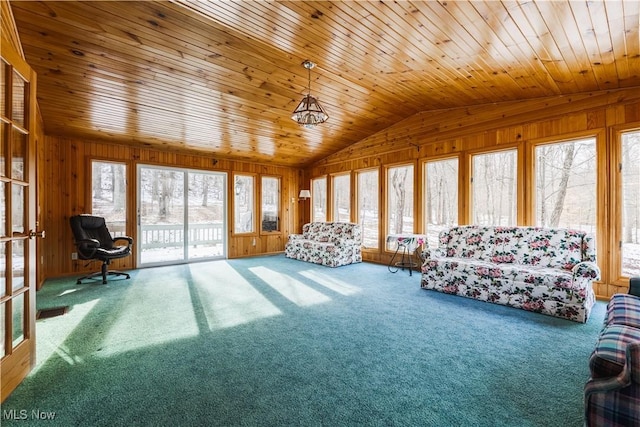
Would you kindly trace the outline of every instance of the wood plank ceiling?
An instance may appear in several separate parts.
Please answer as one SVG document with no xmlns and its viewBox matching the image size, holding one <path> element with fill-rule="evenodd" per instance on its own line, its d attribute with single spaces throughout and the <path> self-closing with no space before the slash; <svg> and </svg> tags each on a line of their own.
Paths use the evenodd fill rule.
<svg viewBox="0 0 640 427">
<path fill-rule="evenodd" d="M 26 58 L 38 74 L 38 96 L 47 134 L 143 145 L 175 150 L 197 150 L 216 156 L 302 168 L 418 112 L 640 86 L 640 1 L 389 1 L 367 2 L 345 1 L 87 1 L 10 1 Z M 307 70 L 300 65 L 306 58 L 318 63 L 312 74 L 311 93 L 318 97 L 331 118 L 313 129 L 302 128 L 290 119 L 291 113 L 307 90 Z"/>
</svg>

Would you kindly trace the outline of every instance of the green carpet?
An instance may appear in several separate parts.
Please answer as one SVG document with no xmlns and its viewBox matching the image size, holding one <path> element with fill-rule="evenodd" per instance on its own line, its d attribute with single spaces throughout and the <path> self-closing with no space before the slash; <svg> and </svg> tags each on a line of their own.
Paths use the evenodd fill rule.
<svg viewBox="0 0 640 427">
<path fill-rule="evenodd" d="M 580 324 L 543 315 L 420 289 L 420 274 L 390 273 L 385 266 L 365 263 L 331 269 L 278 256 L 274 256 L 135 270 L 130 280 L 113 279 L 108 285 L 92 284 L 76 285 L 74 278 L 50 280 L 37 295 L 38 309 L 69 305 L 67 315 L 37 321 L 38 366 L 2 406 L 2 425 L 119 426 L 320 426 L 583 426 L 583 387 L 588 375 L 588 359 L 601 326 L 605 305 L 598 301 L 588 324 Z M 46 422 L 35 418 L 56 415 Z"/>
</svg>

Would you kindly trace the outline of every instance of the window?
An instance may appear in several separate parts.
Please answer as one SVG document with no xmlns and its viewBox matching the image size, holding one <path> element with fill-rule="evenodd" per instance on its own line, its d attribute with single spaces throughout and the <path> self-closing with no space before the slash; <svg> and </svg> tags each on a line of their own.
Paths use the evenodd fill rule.
<svg viewBox="0 0 640 427">
<path fill-rule="evenodd" d="M 424 189 L 425 193 L 424 200 L 425 205 L 424 210 L 425 227 L 428 243 L 431 248 L 438 247 L 438 239 L 440 231 L 444 228 L 458 224 L 458 175 L 459 163 L 457 158 L 453 159 L 439 160 L 426 162 L 424 166 Z"/>
<path fill-rule="evenodd" d="M 516 225 L 517 221 L 516 215 L 517 211 L 517 150 L 510 150 L 476 155 L 472 156 L 472 206 L 472 219 L 474 225 Z"/>
<path fill-rule="evenodd" d="M 361 225 L 363 236 L 362 244 L 364 248 L 379 248 L 379 175 L 378 170 L 369 170 L 363 171 L 357 173 L 357 194 L 358 198 L 357 203 L 357 222 Z"/>
<path fill-rule="evenodd" d="M 333 191 L 333 200 L 332 209 L 333 207 L 332 217 L 333 221 L 346 222 L 351 222 L 350 213 L 350 174 L 344 174 L 342 175 L 337 175 L 332 177 L 333 181 L 332 189 Z"/>
<path fill-rule="evenodd" d="M 104 217 L 108 227 L 113 237 L 126 235 L 127 196 L 126 173 L 126 164 L 120 163 L 99 161 L 91 160 L 92 180 L 91 213 L 96 216 Z"/>
<path fill-rule="evenodd" d="M 387 170 L 387 230 L 388 234 L 392 234 L 413 233 L 414 227 L 414 203 L 413 199 L 414 179 L 414 169 L 413 165 L 403 165 L 405 166 L 392 167 Z M 395 245 L 389 246 L 387 250 L 396 250 Z"/>
<path fill-rule="evenodd" d="M 250 233 L 255 231 L 254 224 L 254 176 L 235 174 L 234 179 L 234 233 Z"/>
<path fill-rule="evenodd" d="M 640 131 L 635 131 L 622 134 L 621 172 L 622 176 L 622 221 L 621 240 L 621 267 L 622 275 L 627 277 L 640 276 L 640 270 L 640 156 Z"/>
<path fill-rule="evenodd" d="M 280 179 L 276 177 L 262 177 L 261 184 L 261 197 L 262 201 L 261 212 L 262 217 L 261 224 L 261 230 L 264 232 L 279 231 L 280 229 L 279 219 L 280 215 L 279 211 L 280 207 Z"/>
<path fill-rule="evenodd" d="M 327 181 L 325 177 L 312 179 L 312 221 L 317 221 L 322 222 L 327 220 Z"/>
<path fill-rule="evenodd" d="M 596 181 L 596 138 L 588 138 L 579 140 L 539 145 L 535 147 L 535 187 L 536 225 L 543 227 L 558 227 L 579 229 L 590 232 L 595 232 L 596 226 L 596 208 L 597 204 Z"/>
</svg>

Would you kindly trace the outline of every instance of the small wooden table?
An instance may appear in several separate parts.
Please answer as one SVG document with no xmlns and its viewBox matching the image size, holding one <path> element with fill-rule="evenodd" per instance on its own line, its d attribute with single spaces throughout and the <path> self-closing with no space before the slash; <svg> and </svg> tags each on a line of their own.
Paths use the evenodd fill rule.
<svg viewBox="0 0 640 427">
<path fill-rule="evenodd" d="M 417 248 L 427 242 L 426 235 L 418 234 L 389 234 L 386 239 L 387 244 L 396 243 L 397 247 L 396 250 L 389 263 L 388 268 L 390 272 L 395 273 L 400 269 L 408 268 L 411 277 L 413 268 L 419 266 L 418 262 L 414 261 L 413 254 Z M 395 261 L 400 250 L 402 250 L 400 261 Z"/>
</svg>

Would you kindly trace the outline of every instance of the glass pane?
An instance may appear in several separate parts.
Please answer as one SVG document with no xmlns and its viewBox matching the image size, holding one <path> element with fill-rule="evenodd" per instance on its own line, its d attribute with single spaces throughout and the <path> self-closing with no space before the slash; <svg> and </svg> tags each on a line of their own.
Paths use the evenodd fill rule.
<svg viewBox="0 0 640 427">
<path fill-rule="evenodd" d="M 24 305 L 25 297 L 27 294 L 26 292 L 17 296 L 12 299 L 12 307 L 13 331 L 12 338 L 13 336 L 12 344 L 14 348 L 24 340 L 25 323 L 24 314 Z"/>
<path fill-rule="evenodd" d="M 344 222 L 350 222 L 350 175 L 333 176 L 333 221 Z"/>
<path fill-rule="evenodd" d="M 16 184 L 12 184 L 12 192 L 11 196 L 12 204 L 12 232 L 20 234 L 26 234 L 25 227 L 24 212 L 25 202 L 26 204 L 25 196 L 26 194 L 23 186 Z"/>
<path fill-rule="evenodd" d="M 0 357 L 6 355 L 5 343 L 6 337 L 6 324 L 5 320 L 6 304 L 0 304 Z"/>
<path fill-rule="evenodd" d="M 161 169 L 141 168 L 140 173 L 140 258 L 141 263 L 159 263 L 184 259 L 184 172 Z"/>
<path fill-rule="evenodd" d="M 12 103 L 12 120 L 17 124 L 24 127 L 25 107 L 25 91 L 26 83 L 18 73 L 14 69 L 13 74 L 13 80 Z"/>
<path fill-rule="evenodd" d="M 14 240 L 12 243 L 12 287 L 14 291 L 25 286 L 25 265 L 27 244 L 25 245 L 26 240 L 20 239 L 22 240 Z"/>
<path fill-rule="evenodd" d="M 8 150 L 7 146 L 8 138 L 6 138 L 6 132 L 8 128 L 7 124 L 3 122 L 0 122 L 0 176 L 7 176 L 6 171 L 6 166 Z"/>
<path fill-rule="evenodd" d="M 326 178 L 317 178 L 312 180 L 312 222 L 323 222 L 327 220 L 327 185 Z"/>
<path fill-rule="evenodd" d="M 234 185 L 234 229 L 236 233 L 248 233 L 254 231 L 253 219 L 254 211 L 254 177 L 250 176 L 236 175 Z"/>
<path fill-rule="evenodd" d="M 358 223 L 361 225 L 363 233 L 363 247 L 368 248 L 378 248 L 379 244 L 379 183 L 377 170 L 358 172 Z"/>
<path fill-rule="evenodd" d="M 104 217 L 110 232 L 113 237 L 122 236 L 126 235 L 126 165 L 118 163 L 92 161 L 92 214 L 96 216 Z"/>
<path fill-rule="evenodd" d="M 6 251 L 7 246 L 11 244 L 10 242 L 1 242 L 0 245 L 0 297 L 1 297 L 6 295 L 7 278 L 6 280 L 7 274 L 7 249 Z"/>
<path fill-rule="evenodd" d="M 226 183 L 225 174 L 189 173 L 188 178 L 189 185 L 188 196 L 188 259 L 197 259 L 224 256 L 224 226 L 225 208 L 224 199 Z"/>
<path fill-rule="evenodd" d="M 414 214 L 413 189 L 414 175 L 413 164 L 407 166 L 393 167 L 388 169 L 387 174 L 387 210 L 388 234 L 412 234 L 414 229 L 414 223 L 413 212 Z M 386 246 L 388 250 L 395 250 L 397 243 L 393 243 Z"/>
<path fill-rule="evenodd" d="M 7 229 L 7 213 L 6 209 L 7 203 L 7 195 L 8 183 L 0 183 L 0 236 L 8 236 Z"/>
<path fill-rule="evenodd" d="M 25 170 L 27 150 L 27 135 L 20 132 L 15 128 L 12 128 L 12 168 L 11 175 L 13 179 L 25 181 Z"/>
<path fill-rule="evenodd" d="M 473 223 L 477 225 L 516 225 L 517 220 L 516 216 L 517 206 L 516 192 L 517 188 L 517 150 L 511 150 L 473 156 L 472 170 L 472 213 Z"/>
<path fill-rule="evenodd" d="M 542 145 L 535 148 L 536 162 L 535 166 L 536 182 L 536 225 L 543 227 L 559 227 L 583 230 L 595 234 L 596 224 L 596 208 L 597 204 L 596 181 L 597 164 L 596 159 L 596 144 L 595 137 L 583 140 Z"/>
<path fill-rule="evenodd" d="M 280 185 L 280 179 L 273 177 L 262 177 L 261 198 L 262 196 L 262 214 L 261 227 L 262 231 L 277 231 L 280 229 L 279 225 Z"/>
<path fill-rule="evenodd" d="M 0 115 L 8 118 L 6 107 L 6 89 L 7 81 L 6 83 L 7 75 L 7 69 L 8 65 L 5 61 L 0 61 Z"/>
<path fill-rule="evenodd" d="M 621 238 L 622 242 L 621 267 L 622 275 L 629 277 L 640 276 L 640 131 L 622 134 L 622 223 Z"/>
<path fill-rule="evenodd" d="M 438 247 L 438 238 L 440 231 L 444 228 L 458 224 L 458 159 L 446 159 L 448 160 L 435 161 L 426 163 L 425 168 L 425 207 L 424 211 L 426 226 L 426 234 L 429 247 L 433 248 Z"/>
</svg>

